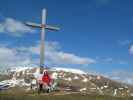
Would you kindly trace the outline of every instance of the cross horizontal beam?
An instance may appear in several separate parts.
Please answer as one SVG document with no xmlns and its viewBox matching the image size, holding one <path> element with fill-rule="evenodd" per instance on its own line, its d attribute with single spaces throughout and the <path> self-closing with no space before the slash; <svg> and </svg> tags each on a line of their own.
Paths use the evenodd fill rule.
<svg viewBox="0 0 133 100">
<path fill-rule="evenodd" d="M 56 31 L 60 30 L 60 28 L 55 26 L 47 25 L 40 24 L 31 22 L 26 22 L 25 25 L 35 28 L 44 28 L 49 30 Z"/>
<path fill-rule="evenodd" d="M 45 41 L 44 43 L 45 37 L 45 29 L 49 30 L 56 31 L 60 30 L 60 28 L 54 26 L 48 25 L 46 23 L 46 9 L 43 9 L 42 11 L 42 15 L 41 19 L 42 17 L 41 22 L 40 24 L 31 22 L 26 22 L 25 25 L 33 28 L 39 28 L 41 31 L 41 35 L 40 33 L 41 37 L 40 46 L 40 73 L 42 73 L 42 70 L 41 70 L 44 66 L 45 58 L 45 52 L 44 54 L 45 50 Z"/>
</svg>

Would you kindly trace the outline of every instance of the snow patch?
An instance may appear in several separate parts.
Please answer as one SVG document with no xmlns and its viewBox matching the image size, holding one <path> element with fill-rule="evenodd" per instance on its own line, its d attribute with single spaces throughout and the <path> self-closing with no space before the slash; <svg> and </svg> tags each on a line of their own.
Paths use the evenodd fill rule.
<svg viewBox="0 0 133 100">
<path fill-rule="evenodd" d="M 34 68 L 32 67 L 13 67 L 8 71 L 13 72 L 19 72 L 27 70 L 30 70 Z"/>
<path fill-rule="evenodd" d="M 54 66 L 51 70 L 61 71 L 74 73 L 75 74 L 87 74 L 87 73 L 79 69 L 67 68 L 55 67 Z"/>
<path fill-rule="evenodd" d="M 82 80 L 84 83 L 88 82 L 88 80 L 89 79 L 85 78 Z"/>
<path fill-rule="evenodd" d="M 78 76 L 73 76 L 75 77 L 72 79 L 77 80 L 80 78 Z"/>
<path fill-rule="evenodd" d="M 86 91 L 88 89 L 86 88 L 82 88 L 78 91 L 83 92 L 81 91 Z"/>
</svg>

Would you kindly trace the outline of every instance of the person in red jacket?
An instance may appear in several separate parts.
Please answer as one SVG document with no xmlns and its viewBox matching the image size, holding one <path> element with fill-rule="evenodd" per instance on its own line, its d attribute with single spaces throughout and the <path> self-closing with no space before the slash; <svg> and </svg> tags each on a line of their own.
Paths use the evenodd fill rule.
<svg viewBox="0 0 133 100">
<path fill-rule="evenodd" d="M 51 86 L 52 84 L 52 80 L 47 71 L 46 69 L 45 71 L 44 69 L 43 74 L 39 79 L 39 89 L 38 93 L 41 93 L 39 92 L 43 91 L 43 87 L 47 88 Z M 47 91 L 49 94 L 49 89 Z"/>
<path fill-rule="evenodd" d="M 47 71 L 44 71 L 42 78 L 42 82 L 48 86 L 50 86 L 51 82 L 51 78 L 48 73 Z"/>
</svg>

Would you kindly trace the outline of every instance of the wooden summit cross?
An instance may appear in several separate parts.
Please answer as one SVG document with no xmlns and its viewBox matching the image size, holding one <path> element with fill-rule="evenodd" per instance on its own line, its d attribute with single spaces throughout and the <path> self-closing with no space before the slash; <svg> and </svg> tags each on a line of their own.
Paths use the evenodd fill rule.
<svg viewBox="0 0 133 100">
<path fill-rule="evenodd" d="M 40 24 L 31 22 L 27 22 L 26 25 L 34 28 L 38 28 L 41 29 L 41 36 L 40 49 L 40 73 L 42 73 L 41 68 L 42 70 L 44 66 L 45 56 L 45 52 L 44 54 L 45 50 L 45 29 L 51 30 L 54 31 L 58 31 L 59 29 L 59 28 L 54 26 L 48 25 L 46 23 L 46 9 L 43 9 L 42 12 L 42 23 Z"/>
</svg>

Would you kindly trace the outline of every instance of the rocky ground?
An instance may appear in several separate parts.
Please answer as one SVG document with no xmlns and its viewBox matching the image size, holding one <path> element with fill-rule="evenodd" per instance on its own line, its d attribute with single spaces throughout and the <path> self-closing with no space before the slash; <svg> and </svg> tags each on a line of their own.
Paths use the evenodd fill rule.
<svg viewBox="0 0 133 100">
<path fill-rule="evenodd" d="M 94 75 L 86 73 L 80 70 L 74 69 L 56 68 L 52 68 L 54 69 L 49 69 L 49 72 L 51 76 L 55 81 L 57 83 L 56 87 L 56 91 L 54 91 L 48 95 L 57 95 L 80 94 L 81 96 L 84 95 L 99 95 L 104 96 L 106 95 L 118 97 L 129 97 L 133 96 L 133 87 L 129 85 L 125 84 L 112 80 L 100 75 Z M 9 74 L 7 75 L 1 75 L 1 80 L 4 80 L 0 82 L 0 89 L 1 89 L 0 93 L 7 94 L 15 93 L 14 94 L 14 95 L 19 94 L 26 94 L 26 95 L 31 93 L 33 97 L 37 92 L 35 87 L 33 90 L 30 90 L 30 85 L 34 78 L 32 78 L 37 76 L 37 68 L 19 68 L 17 69 L 13 69 L 8 71 Z"/>
</svg>

